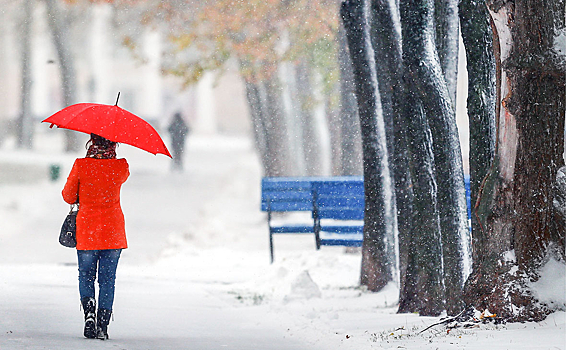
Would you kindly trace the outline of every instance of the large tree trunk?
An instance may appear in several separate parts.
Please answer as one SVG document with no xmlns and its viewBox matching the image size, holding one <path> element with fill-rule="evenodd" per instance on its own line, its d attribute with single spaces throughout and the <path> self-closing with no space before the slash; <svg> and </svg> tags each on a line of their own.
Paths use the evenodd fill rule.
<svg viewBox="0 0 566 350">
<path fill-rule="evenodd" d="M 480 185 L 486 176 L 488 172 L 494 156 L 495 148 L 495 138 L 496 132 L 495 128 L 496 96 L 495 84 L 496 80 L 495 65 L 495 59 L 493 51 L 493 33 L 491 28 L 489 14 L 485 3 L 472 0 L 462 0 L 459 5 L 459 10 L 462 36 L 466 51 L 468 78 L 468 87 L 467 108 L 469 123 L 470 146 L 469 151 L 469 165 L 472 209 L 475 205 L 478 197 Z M 472 215 L 472 239 L 477 239 L 481 234 L 476 215 Z M 474 263 L 479 261 L 475 249 L 472 256 Z"/>
<path fill-rule="evenodd" d="M 34 0 L 24 0 L 24 19 L 22 27 L 21 48 L 21 109 L 17 124 L 17 145 L 19 148 L 30 149 L 33 147 L 33 122 L 31 104 L 31 87 L 32 83 L 31 68 L 31 29 L 33 14 Z"/>
<path fill-rule="evenodd" d="M 392 134 L 388 135 L 390 142 L 388 146 L 391 157 L 391 165 L 394 182 L 395 198 L 395 215 L 397 219 L 399 258 L 400 290 L 403 290 L 407 268 L 408 250 L 412 218 L 412 196 L 407 135 L 407 120 L 408 114 L 406 94 L 403 79 L 403 68 L 401 27 L 398 9 L 395 0 L 372 0 L 372 7 L 373 20 L 372 25 L 372 34 L 377 61 L 379 86 L 382 100 L 386 100 L 390 102 L 389 114 L 384 113 L 385 117 L 390 119 L 392 124 Z"/>
<path fill-rule="evenodd" d="M 68 106 L 76 103 L 76 78 L 74 64 L 74 58 L 70 48 L 70 42 L 67 28 L 69 27 L 55 0 L 46 0 L 47 17 L 53 40 L 59 60 L 60 71 L 63 90 L 64 106 Z M 65 130 L 65 151 L 69 152 L 73 152 L 79 149 L 77 133 L 70 130 Z"/>
<path fill-rule="evenodd" d="M 341 161 L 342 175 L 361 175 L 363 171 L 361 152 L 360 122 L 357 105 L 352 64 L 347 44 L 346 34 L 342 22 L 339 31 L 339 54 L 338 54 L 340 69 L 340 120 L 341 150 Z"/>
<path fill-rule="evenodd" d="M 405 8 L 403 12 L 407 17 L 404 21 L 404 49 L 414 54 L 404 56 L 410 74 L 416 74 L 411 80 L 417 86 L 432 134 L 436 176 L 438 190 L 437 203 L 440 217 L 443 257 L 446 308 L 449 315 L 460 313 L 463 306 L 461 299 L 463 283 L 463 256 L 461 247 L 462 239 L 467 236 L 468 230 L 467 208 L 464 184 L 462 162 L 458 132 L 456 125 L 455 114 L 435 48 L 434 37 L 434 0 L 407 0 L 401 2 Z"/>
<path fill-rule="evenodd" d="M 370 31 L 368 19 L 369 7 L 366 0 L 350 0 L 342 3 L 341 14 L 346 31 L 350 53 L 353 65 L 362 136 L 364 171 L 365 203 L 364 232 L 364 239 L 362 253 L 361 283 L 367 286 L 370 291 L 379 291 L 392 279 L 391 270 L 391 261 L 387 258 L 386 245 L 386 238 L 392 234 L 392 219 L 388 215 L 391 203 L 385 189 L 389 186 L 386 182 L 389 175 L 384 123 L 381 108 L 377 83 L 374 54 L 370 39 Z"/>
<path fill-rule="evenodd" d="M 406 119 L 410 161 L 413 196 L 412 209 L 413 213 L 411 232 L 404 237 L 400 237 L 400 242 L 405 241 L 400 247 L 401 259 L 406 259 L 406 274 L 403 286 L 400 292 L 399 313 L 417 312 L 424 316 L 438 316 L 444 309 L 444 291 L 442 283 L 442 254 L 439 212 L 437 206 L 437 188 L 435 178 L 435 171 L 432 138 L 429 127 L 416 84 L 417 76 L 415 61 L 409 58 L 419 54 L 413 41 L 419 39 L 414 37 L 413 27 L 414 5 L 407 1 L 401 1 L 401 17 L 403 44 L 403 57 L 406 86 L 406 99 L 412 102 L 406 105 L 407 115 Z"/>
<path fill-rule="evenodd" d="M 436 201 L 437 195 L 434 168 L 434 158 L 432 148 L 432 137 L 420 102 L 420 98 L 414 89 L 409 89 L 407 96 L 412 102 L 408 108 L 410 116 L 407 120 L 410 152 L 412 165 L 411 170 L 413 187 L 412 218 L 412 230 L 405 236 L 399 238 L 405 243 L 407 267 L 403 286 L 400 292 L 399 313 L 410 313 L 417 312 L 422 316 L 438 316 L 444 311 L 444 291 L 442 283 L 442 250 L 441 245 L 440 222 Z M 414 75 L 408 74 L 407 83 L 412 85 Z M 409 48 L 403 56 L 413 54 Z"/>
<path fill-rule="evenodd" d="M 528 0 L 511 1 L 488 1 L 500 46 L 498 63 L 502 68 L 501 73 L 500 100 L 496 154 L 492 168 L 482 188 L 477 214 L 480 220 L 482 230 L 479 239 L 474 239 L 474 249 L 479 260 L 467 283 L 465 301 L 481 310 L 486 309 L 504 319 L 518 321 L 543 319 L 550 310 L 549 305 L 541 305 L 529 291 L 528 285 L 539 277 L 539 268 L 550 258 L 564 262 L 564 244 L 565 220 L 553 205 L 556 194 L 556 179 L 559 168 L 564 165 L 565 68 L 564 47 L 561 55 L 557 55 L 555 37 L 558 28 L 564 30 L 564 0 L 532 1 Z"/>
</svg>

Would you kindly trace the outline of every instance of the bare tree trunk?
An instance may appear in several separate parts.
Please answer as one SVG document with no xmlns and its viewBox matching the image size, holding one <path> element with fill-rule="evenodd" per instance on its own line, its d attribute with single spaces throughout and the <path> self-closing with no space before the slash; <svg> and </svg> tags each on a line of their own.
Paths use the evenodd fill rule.
<svg viewBox="0 0 566 350">
<path fill-rule="evenodd" d="M 559 168 L 564 165 L 564 123 L 566 92 L 566 58 L 556 50 L 555 33 L 564 29 L 564 0 L 533 1 L 529 0 L 488 2 L 499 40 L 500 51 L 496 53 L 497 62 L 501 67 L 500 103 L 496 152 L 492 168 L 482 187 L 476 214 L 480 220 L 482 230 L 480 238 L 473 241 L 478 261 L 466 285 L 465 301 L 481 310 L 487 308 L 503 319 L 514 321 L 541 320 L 551 311 L 548 305 L 541 305 L 529 291 L 528 285 L 539 277 L 539 269 L 549 258 L 564 262 L 564 245 L 565 223 L 564 218 L 553 204 L 557 194 L 556 180 Z"/>
<path fill-rule="evenodd" d="M 389 153 L 392 157 L 391 165 L 394 182 L 395 204 L 395 215 L 397 219 L 399 258 L 399 264 L 400 290 L 403 290 L 406 275 L 412 216 L 412 196 L 409 160 L 409 147 L 407 139 L 407 123 L 408 113 L 406 92 L 403 80 L 403 66 L 401 28 L 399 13 L 395 0 L 372 0 L 372 12 L 373 16 L 372 29 L 373 40 L 378 64 L 378 78 L 382 100 L 390 101 L 389 115 L 385 115 L 391 120 L 392 133 L 388 136 L 390 140 L 389 146 Z"/>
<path fill-rule="evenodd" d="M 463 306 L 461 298 L 463 283 L 463 257 L 461 244 L 462 238 L 467 236 L 468 227 L 467 208 L 465 193 L 462 163 L 458 132 L 456 125 L 455 114 L 435 48 L 434 39 L 434 5 L 433 0 L 406 0 L 407 25 L 404 49 L 408 46 L 417 54 L 405 56 L 407 65 L 413 67 L 411 72 L 417 74 L 412 80 L 418 88 L 432 134 L 436 176 L 438 188 L 437 204 L 439 209 L 442 240 L 446 308 L 449 315 L 459 314 Z"/>
<path fill-rule="evenodd" d="M 369 7 L 366 0 L 350 0 L 342 3 L 341 14 L 346 32 L 353 68 L 361 127 L 364 169 L 365 205 L 364 230 L 364 238 L 362 254 L 361 284 L 367 286 L 370 291 L 379 291 L 392 279 L 391 272 L 391 262 L 388 258 L 386 248 L 386 237 L 391 236 L 392 226 L 392 218 L 387 217 L 390 209 L 391 200 L 385 190 L 388 186 L 389 170 L 388 159 L 385 136 L 385 127 L 381 110 L 375 65 L 374 53 L 371 44 L 368 16 Z"/>
<path fill-rule="evenodd" d="M 311 82 L 311 71 L 305 61 L 299 63 L 295 66 L 296 72 L 296 84 L 298 103 L 298 107 L 302 137 L 302 146 L 307 176 L 313 176 L 322 175 L 322 170 L 321 147 L 313 110 L 314 106 L 314 94 Z"/>
<path fill-rule="evenodd" d="M 290 148 L 288 138 L 288 132 L 287 125 L 284 114 L 282 98 L 282 91 L 280 83 L 276 74 L 273 74 L 263 82 L 265 110 L 267 112 L 264 116 L 263 124 L 265 127 L 265 135 L 267 155 L 266 159 L 268 163 L 266 176 L 288 176 L 293 175 L 295 170 L 291 161 Z"/>
<path fill-rule="evenodd" d="M 325 96 L 325 113 L 327 117 L 328 128 L 329 132 L 330 144 L 331 168 L 330 172 L 332 176 L 338 176 L 342 175 L 342 144 L 341 123 L 340 114 L 337 108 L 332 106 L 330 99 L 334 98 L 330 96 Z"/>
<path fill-rule="evenodd" d="M 61 10 L 55 0 L 45 0 L 48 18 L 48 22 L 52 35 L 53 40 L 59 60 L 59 64 L 63 89 L 64 105 L 68 106 L 76 103 L 76 77 L 74 65 L 74 58 L 70 48 L 70 42 L 68 32 L 68 23 L 65 23 L 64 17 L 61 13 Z M 65 151 L 69 152 L 73 152 L 79 149 L 77 133 L 70 130 L 65 130 Z"/>
<path fill-rule="evenodd" d="M 459 40 L 459 27 L 458 4 L 459 0 L 435 0 L 436 46 L 449 95 L 451 100 L 452 105 L 455 109 L 456 103 L 458 64 Z"/>
<path fill-rule="evenodd" d="M 407 96 L 412 102 L 408 107 L 411 116 L 407 119 L 410 152 L 412 164 L 411 169 L 413 187 L 412 218 L 411 231 L 405 235 L 400 237 L 406 247 L 405 258 L 407 262 L 403 287 L 400 291 L 399 313 L 410 313 L 417 312 L 422 316 L 438 316 L 444 311 L 444 291 L 442 281 L 442 255 L 440 225 L 439 215 L 436 202 L 437 196 L 432 145 L 432 137 L 420 101 L 420 97 L 414 89 L 409 89 Z M 413 80 L 414 75 L 408 74 L 407 83 L 413 85 Z M 404 56 L 413 54 L 409 47 Z"/>
<path fill-rule="evenodd" d="M 493 33 L 491 28 L 489 14 L 485 3 L 472 0 L 461 0 L 459 7 L 460 20 L 463 40 L 466 49 L 468 78 L 468 88 L 467 107 L 469 122 L 470 145 L 469 158 L 471 197 L 472 208 L 475 206 L 478 196 L 481 183 L 487 175 L 495 153 L 496 85 L 495 59 L 493 51 Z M 477 240 L 481 236 L 481 232 L 476 215 L 472 215 L 472 239 Z M 473 250 L 473 259 L 474 263 L 478 262 L 477 250 Z"/>
<path fill-rule="evenodd" d="M 360 122 L 355 92 L 354 80 L 352 64 L 348 48 L 346 34 L 342 22 L 339 31 L 339 60 L 341 77 L 340 82 L 340 94 L 341 98 L 340 111 L 340 131 L 342 144 L 341 149 L 342 149 L 341 158 L 342 175 L 361 175 L 363 171 L 361 149 Z"/>
<path fill-rule="evenodd" d="M 34 0 L 24 0 L 24 19 L 22 27 L 21 70 L 21 107 L 20 114 L 17 125 L 17 145 L 19 148 L 30 149 L 33 147 L 33 122 L 31 106 L 31 87 L 32 83 L 31 70 L 31 29 L 33 14 Z"/>
<path fill-rule="evenodd" d="M 246 97 L 250 113 L 252 125 L 252 130 L 255 148 L 259 155 L 260 161 L 263 169 L 263 173 L 265 174 L 269 173 L 268 166 L 266 137 L 266 133 L 264 123 L 265 117 L 258 84 L 253 81 L 254 77 L 244 77 L 244 80 L 246 92 Z"/>
<path fill-rule="evenodd" d="M 408 142 L 410 158 L 411 179 L 413 184 L 412 219 L 411 232 L 399 238 L 405 242 L 400 247 L 401 259 L 407 259 L 406 274 L 403 287 L 400 291 L 399 313 L 416 312 L 424 316 L 437 316 L 445 309 L 444 296 L 444 288 L 442 282 L 442 259 L 441 232 L 439 212 L 437 205 L 437 187 L 435 177 L 435 167 L 432 136 L 421 101 L 422 97 L 418 90 L 418 57 L 423 54 L 420 48 L 420 32 L 424 30 L 432 31 L 432 28 L 415 27 L 415 23 L 420 16 L 415 10 L 416 2 L 408 0 L 403 0 L 400 4 L 403 44 L 403 57 L 406 86 L 406 99 L 412 102 L 405 105 L 407 113 L 406 117 Z"/>
</svg>

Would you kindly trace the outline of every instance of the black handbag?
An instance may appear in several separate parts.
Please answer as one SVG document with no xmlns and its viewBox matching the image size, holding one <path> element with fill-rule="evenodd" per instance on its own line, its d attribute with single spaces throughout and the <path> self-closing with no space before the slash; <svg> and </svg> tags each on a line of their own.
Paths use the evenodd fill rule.
<svg viewBox="0 0 566 350">
<path fill-rule="evenodd" d="M 78 204 L 72 204 L 70 211 L 65 220 L 62 226 L 59 238 L 59 243 L 65 247 L 74 248 L 76 247 L 76 218 L 78 211 Z"/>
</svg>

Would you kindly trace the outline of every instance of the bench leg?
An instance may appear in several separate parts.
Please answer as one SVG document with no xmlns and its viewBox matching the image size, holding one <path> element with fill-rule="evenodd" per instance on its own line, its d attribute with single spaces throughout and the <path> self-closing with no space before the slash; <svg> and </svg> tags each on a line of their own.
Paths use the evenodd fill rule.
<svg viewBox="0 0 566 350">
<path fill-rule="evenodd" d="M 270 229 L 269 236 L 270 254 L 270 262 L 273 263 L 274 261 L 274 257 L 273 240 L 273 235 Z"/>
<path fill-rule="evenodd" d="M 319 220 L 315 219 L 314 226 L 314 233 L 315 239 L 316 249 L 319 250 L 321 245 L 320 240 L 320 232 L 321 228 Z"/>
</svg>

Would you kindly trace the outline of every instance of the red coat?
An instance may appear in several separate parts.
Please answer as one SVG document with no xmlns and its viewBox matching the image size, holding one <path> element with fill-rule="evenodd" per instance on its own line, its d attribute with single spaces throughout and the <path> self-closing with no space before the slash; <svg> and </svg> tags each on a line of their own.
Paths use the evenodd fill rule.
<svg viewBox="0 0 566 350">
<path fill-rule="evenodd" d="M 77 227 L 76 234 L 77 244 L 76 249 L 81 250 L 127 249 L 127 243 L 125 231 L 125 222 L 120 203 L 120 188 L 129 176 L 129 167 L 126 159 L 108 159 L 78 158 L 75 162 L 62 192 L 63 198 L 69 204 L 76 203 L 78 195 L 79 201 L 79 212 L 77 216 Z"/>
</svg>

